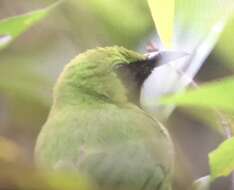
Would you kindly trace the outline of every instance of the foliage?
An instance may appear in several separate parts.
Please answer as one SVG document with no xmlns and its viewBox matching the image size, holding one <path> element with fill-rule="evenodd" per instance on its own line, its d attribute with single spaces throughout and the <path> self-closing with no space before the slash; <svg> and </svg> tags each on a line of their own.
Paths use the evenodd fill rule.
<svg viewBox="0 0 234 190">
<path fill-rule="evenodd" d="M 221 176 L 226 176 L 230 174 L 234 169 L 234 138 L 230 138 L 222 143 L 218 148 L 209 154 L 209 160 L 211 169 L 211 173 L 212 179 L 214 179 Z"/>
<path fill-rule="evenodd" d="M 17 189 L 21 190 L 30 189 L 35 189 L 35 187 L 39 189 L 50 190 L 62 190 L 66 189 L 75 190 L 79 189 L 86 190 L 93 190 L 96 188 L 84 178 L 76 173 L 72 173 L 66 172 L 67 173 L 58 172 L 54 172 L 36 169 L 29 165 L 25 157 L 25 153 L 22 148 L 17 145 L 13 142 L 5 138 L 0 137 L 0 146 L 1 150 L 0 157 L 0 165 L 1 169 L 0 174 L 0 189 Z"/>
<path fill-rule="evenodd" d="M 60 63 L 62 55 L 67 53 L 67 59 L 77 53 L 75 48 L 84 49 L 101 45 L 117 44 L 136 48 L 141 41 L 152 32 L 153 25 L 147 5 L 147 1 L 128 0 L 116 1 L 111 4 L 107 1 L 92 0 L 86 1 L 71 0 L 63 3 L 57 16 L 60 22 L 49 22 L 49 17 L 58 3 L 24 14 L 0 20 L 0 47 L 1 51 L 0 76 L 0 94 L 12 98 L 24 105 L 24 101 L 35 104 L 34 109 L 43 106 L 48 108 L 51 102 L 51 93 L 53 77 L 44 75 L 41 71 L 49 70 L 49 76 Z M 215 52 L 222 58 L 221 62 L 233 69 L 233 34 L 234 28 L 233 1 L 205 0 L 196 0 L 192 1 L 182 0 L 168 0 L 162 1 L 154 0 L 148 0 L 149 5 L 157 31 L 163 44 L 167 48 L 179 49 L 190 53 L 189 59 L 184 62 L 188 66 L 184 75 L 174 78 L 173 77 L 182 62 L 176 68 L 169 66 L 173 73 L 166 69 L 158 75 L 160 84 L 158 92 L 160 97 L 168 93 L 174 93 L 183 89 L 189 84 L 215 46 Z M 5 172 L 0 172 L 0 185 L 6 179 L 19 189 L 29 189 L 36 185 L 42 189 L 91 189 L 86 178 L 62 173 L 50 173 L 39 171 L 33 167 L 28 167 L 25 161 L 26 152 L 8 139 L 0 138 L 0 167 Z M 172 96 L 163 98 L 161 103 L 189 107 L 193 111 L 199 109 L 204 118 L 214 122 L 215 113 L 211 118 L 211 110 L 228 113 L 233 116 L 234 110 L 234 78 L 232 76 L 227 78 L 202 85 L 197 89 L 192 89 L 186 92 L 181 92 Z M 211 177 L 214 181 L 217 177 L 229 175 L 234 170 L 234 140 L 232 138 L 225 141 L 215 150 L 209 154 L 209 160 Z M 38 46 L 35 50 L 31 42 L 29 47 L 21 47 L 23 43 L 16 39 L 28 30 L 44 19 L 49 24 L 44 26 L 51 30 L 51 34 L 44 38 L 40 35 L 32 37 Z M 199 180 L 193 185 L 195 189 L 208 189 L 210 178 L 206 177 Z M 73 38 L 55 43 L 53 41 L 60 31 L 67 33 Z M 47 54 L 54 54 L 54 60 L 47 56 L 47 63 L 39 64 Z M 18 108 L 17 116 L 23 110 L 25 106 Z M 37 131 L 40 126 L 35 120 L 34 124 Z M 57 31 L 53 31 L 49 26 L 53 24 Z M 35 117 L 43 117 L 36 112 Z M 69 46 L 65 45 L 71 40 Z M 19 123 L 15 118 L 14 123 Z M 15 40 L 16 44 L 10 44 Z M 28 179 L 31 183 L 25 183 Z M 60 48 L 58 44 L 63 44 Z M 29 132 L 32 129 L 28 127 Z"/>
<path fill-rule="evenodd" d="M 176 2 L 176 11 L 175 22 L 180 26 L 179 31 L 183 30 L 184 26 L 192 25 L 192 31 L 199 39 L 201 39 L 208 35 L 207 40 L 202 40 L 207 43 L 200 46 L 195 45 L 195 51 L 199 51 L 198 55 L 192 56 L 195 61 L 191 62 L 193 67 L 199 66 L 199 62 L 203 63 L 206 57 L 214 46 L 227 21 L 228 22 L 223 33 L 222 34 L 218 44 L 220 51 L 224 53 L 224 57 L 229 59 L 228 62 L 232 64 L 234 58 L 231 47 L 234 44 L 229 41 L 234 39 L 232 36 L 234 30 L 233 23 L 233 11 L 234 5 L 232 1 L 225 1 L 221 2 L 226 4 L 225 8 L 218 0 L 212 1 L 209 0 L 205 1 L 186 1 L 180 0 Z M 221 111 L 227 112 L 233 115 L 234 111 L 233 101 L 234 99 L 234 93 L 233 89 L 234 85 L 234 80 L 232 76 L 216 82 L 209 83 L 198 88 L 184 93 L 182 92 L 170 97 L 162 98 L 162 103 L 183 106 L 192 106 L 204 108 L 207 110 L 215 110 L 217 117 L 222 116 Z M 211 176 L 213 179 L 217 177 L 229 175 L 234 169 L 233 164 L 234 151 L 233 150 L 233 138 L 227 140 L 216 150 L 209 154 L 211 172 Z M 194 71 L 188 71 L 182 72 L 182 76 L 190 80 L 188 84 L 193 80 L 194 74 Z M 161 30 L 160 21 L 157 26 L 160 34 Z M 229 122 L 229 126 L 225 126 L 231 131 L 231 125 Z M 211 15 L 208 10 L 214 10 Z M 212 33 L 218 33 L 212 37 L 211 39 Z M 208 189 L 208 187 L 201 187 L 201 189 Z M 174 6 L 174 2 L 171 1 L 171 6 Z M 170 16 L 165 19 L 172 19 L 172 17 Z M 164 30 L 164 35 L 168 32 Z M 168 41 L 171 37 L 167 37 Z M 211 46 L 208 49 L 207 46 Z M 200 48 L 202 52 L 199 52 Z M 229 136 L 231 134 L 225 134 Z M 170 23 L 168 31 L 170 27 Z"/>
<path fill-rule="evenodd" d="M 34 11 L 26 14 L 13 17 L 5 19 L 0 22 L 0 49 L 4 48 L 5 47 L 11 43 L 15 38 L 19 36 L 24 32 L 41 20 L 45 18 L 56 4 L 53 5 L 44 9 Z"/>
<path fill-rule="evenodd" d="M 174 5 L 173 1 L 170 1 L 172 7 L 174 7 L 175 16 L 159 16 L 160 22 L 157 19 L 156 27 L 158 31 L 163 30 L 165 33 L 165 28 L 161 29 L 161 23 L 165 22 L 170 23 L 167 32 L 172 34 L 174 38 L 168 36 L 167 41 L 171 41 L 172 47 L 178 51 L 185 51 L 189 55 L 181 59 L 175 60 L 169 64 L 165 64 L 161 67 L 156 68 L 154 71 L 154 76 L 149 79 L 150 80 L 156 81 L 150 92 L 144 94 L 146 98 L 142 100 L 144 107 L 149 111 L 153 110 L 153 114 L 158 116 L 163 120 L 167 119 L 174 109 L 176 105 L 162 105 L 159 99 L 168 94 L 174 94 L 186 88 L 191 82 L 205 62 L 205 61 L 215 46 L 224 28 L 231 11 L 229 7 L 231 2 L 226 1 L 225 8 L 220 7 L 219 0 L 193 1 L 177 0 Z M 157 5 L 151 8 L 153 13 L 158 14 Z M 169 15 L 171 14 L 166 12 L 172 9 L 168 5 L 164 13 L 165 14 Z M 207 9 L 212 10 L 213 14 L 208 14 Z M 173 23 L 173 28 L 170 24 Z M 153 6 L 155 4 L 149 4 Z M 160 35 L 163 32 L 159 32 Z"/>
<path fill-rule="evenodd" d="M 163 102 L 169 104 L 173 104 L 185 106 L 199 106 L 205 108 L 217 109 L 229 112 L 234 113 L 234 108 L 232 104 L 230 104 L 234 99 L 234 91 L 233 87 L 234 85 L 234 81 L 233 77 L 222 80 L 210 83 L 203 85 L 197 89 L 193 90 L 190 90 L 184 93 L 178 94 L 174 96 L 166 98 L 164 98 Z"/>
<path fill-rule="evenodd" d="M 234 28 L 234 12 L 231 17 L 229 19 L 226 27 L 222 34 L 218 43 L 217 48 L 220 52 L 219 52 L 224 60 L 224 63 L 231 67 L 233 70 L 234 66 L 233 52 L 234 46 L 233 30 Z"/>
</svg>

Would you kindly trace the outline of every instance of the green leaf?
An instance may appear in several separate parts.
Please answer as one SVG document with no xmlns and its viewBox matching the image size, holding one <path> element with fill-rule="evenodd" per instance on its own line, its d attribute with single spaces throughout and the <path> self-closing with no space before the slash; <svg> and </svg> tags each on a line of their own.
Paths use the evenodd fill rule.
<svg viewBox="0 0 234 190">
<path fill-rule="evenodd" d="M 212 179 L 223 176 L 228 176 L 234 169 L 234 138 L 230 138 L 222 143 L 218 148 L 209 154 L 209 162 L 211 171 L 211 175 Z"/>
<path fill-rule="evenodd" d="M 176 16 L 177 21 L 183 25 L 187 25 L 187 27 L 192 26 L 192 30 L 194 30 L 194 32 L 203 32 L 205 33 L 209 31 L 213 24 L 219 20 L 222 17 L 229 14 L 231 11 L 230 5 L 234 3 L 228 0 L 223 0 L 222 2 L 219 0 L 193 0 L 189 1 L 185 0 L 176 0 Z M 212 10 L 212 14 L 207 10 Z"/>
<path fill-rule="evenodd" d="M 234 47 L 234 40 L 233 36 L 234 30 L 234 12 L 232 16 L 229 20 L 219 40 L 217 45 L 217 49 L 221 55 L 224 63 L 227 63 L 227 65 L 232 67 L 233 69 L 234 67 L 234 57 L 233 53 Z"/>
<path fill-rule="evenodd" d="M 161 102 L 165 104 L 174 104 L 184 106 L 195 106 L 214 109 L 213 108 L 221 109 L 221 110 L 229 112 L 234 113 L 234 108 L 233 104 L 234 98 L 234 77 L 229 77 L 231 78 L 222 79 L 224 80 L 209 83 L 202 86 L 199 89 L 189 90 L 187 92 L 183 93 L 176 94 L 176 95 L 163 98 Z"/>
<path fill-rule="evenodd" d="M 64 172 L 66 173 L 58 172 L 52 172 L 54 173 L 50 173 L 44 176 L 46 181 L 50 185 L 51 189 L 62 190 L 68 189 L 71 190 L 79 190 L 77 189 L 84 190 L 94 190 L 96 189 L 93 184 L 89 183 L 91 182 L 85 178 L 84 177 L 74 173 L 70 173 Z"/>
<path fill-rule="evenodd" d="M 2 49 L 8 45 L 16 38 L 20 35 L 38 22 L 43 19 L 48 15 L 52 8 L 54 8 L 57 3 L 53 4 L 53 5 L 43 9 L 34 11 L 21 15 L 4 19 L 0 21 L 0 49 Z"/>
<path fill-rule="evenodd" d="M 176 0 L 175 26 L 174 47 L 177 49 L 181 49 L 191 53 L 195 53 L 202 48 L 202 52 L 199 52 L 199 57 L 203 56 L 202 63 L 214 47 L 220 36 L 228 19 L 233 11 L 234 4 L 232 0 L 189 0 Z M 204 44 L 203 47 L 198 47 L 202 44 Z M 209 13 L 212 12 L 212 14 Z"/>
<path fill-rule="evenodd" d="M 162 0 L 164 1 L 158 0 L 148 0 L 149 5 L 154 22 L 159 35 L 161 39 L 161 40 L 165 46 L 165 47 L 170 48 L 172 47 L 172 42 L 174 26 L 175 8 L 175 0 Z"/>
<path fill-rule="evenodd" d="M 187 87 L 205 62 L 206 59 L 215 46 L 224 28 L 231 9 L 229 5 L 233 4 L 233 1 L 227 0 L 219 1 L 221 0 L 175 0 L 175 17 L 173 43 L 173 49 L 180 50 L 190 53 L 186 58 L 174 61 L 173 66 L 169 65 L 164 65 L 153 72 L 155 76 L 150 78 L 155 81 L 161 81 L 155 83 L 154 88 L 155 91 L 150 92 L 147 98 L 145 98 L 144 106 L 149 110 L 153 111 L 155 115 L 161 115 L 164 119 L 168 117 L 168 115 L 172 113 L 173 107 L 171 106 L 161 106 L 158 100 L 160 98 L 166 94 L 170 94 L 179 92 Z M 158 4 L 158 8 L 161 8 L 161 4 Z M 182 70 L 184 74 L 179 74 Z M 160 18 L 165 20 L 168 18 Z M 156 103 L 154 105 L 150 102 Z"/>
</svg>

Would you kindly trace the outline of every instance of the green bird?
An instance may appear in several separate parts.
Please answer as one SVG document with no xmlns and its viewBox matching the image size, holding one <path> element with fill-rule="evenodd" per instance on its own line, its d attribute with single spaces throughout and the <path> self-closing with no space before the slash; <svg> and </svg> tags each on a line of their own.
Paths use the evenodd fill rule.
<svg viewBox="0 0 234 190">
<path fill-rule="evenodd" d="M 37 165 L 42 168 L 77 172 L 91 179 L 103 190 L 171 190 L 171 177 L 173 169 L 173 145 L 166 129 L 154 118 L 140 107 L 139 100 L 141 86 L 156 66 L 157 67 L 161 59 L 169 61 L 165 55 L 171 52 L 157 52 L 146 55 L 115 46 L 90 50 L 77 56 L 65 67 L 56 84 L 54 89 L 53 104 L 49 116 L 40 133 L 37 142 L 35 152 L 35 157 Z"/>
</svg>

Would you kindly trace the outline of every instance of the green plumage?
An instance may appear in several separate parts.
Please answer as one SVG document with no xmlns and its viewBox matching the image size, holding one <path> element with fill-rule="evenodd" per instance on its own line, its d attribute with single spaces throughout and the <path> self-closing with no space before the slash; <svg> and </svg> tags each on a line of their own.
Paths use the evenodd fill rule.
<svg viewBox="0 0 234 190">
<path fill-rule="evenodd" d="M 66 66 L 57 83 L 54 90 L 54 100 L 52 108 L 48 118 L 39 135 L 36 147 L 35 156 L 38 165 L 42 167 L 56 169 L 77 171 L 82 174 L 86 175 L 99 185 L 100 189 L 115 190 L 170 190 L 170 178 L 172 170 L 173 154 L 173 148 L 169 137 L 166 130 L 154 119 L 137 106 L 131 103 L 127 96 L 128 90 L 119 77 L 115 70 L 118 66 L 125 64 L 133 64 L 137 61 L 146 60 L 145 56 L 125 49 L 120 47 L 111 47 L 92 50 L 80 55 L 73 60 Z"/>
</svg>

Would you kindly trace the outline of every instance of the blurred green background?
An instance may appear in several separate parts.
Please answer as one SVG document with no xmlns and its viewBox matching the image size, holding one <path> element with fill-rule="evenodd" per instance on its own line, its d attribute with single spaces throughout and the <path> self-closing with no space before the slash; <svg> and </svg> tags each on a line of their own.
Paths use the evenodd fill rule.
<svg viewBox="0 0 234 190">
<path fill-rule="evenodd" d="M 99 1 L 71 0 L 61 4 L 60 6 L 53 10 L 48 17 L 34 26 L 28 31 L 18 38 L 9 46 L 0 52 L 0 61 L 1 59 L 0 74 L 1 113 L 0 117 L 1 127 L 0 129 L 1 135 L 14 139 L 20 144 L 24 146 L 31 152 L 35 138 L 39 130 L 46 118 L 52 99 L 51 95 L 53 85 L 58 75 L 62 70 L 63 66 L 71 60 L 75 56 L 86 49 L 93 48 L 100 46 L 121 45 L 135 50 L 154 29 L 153 22 L 146 2 L 142 1 L 113 1 L 114 4 L 109 4 L 106 0 L 101 3 Z M 37 0 L 8 1 L 0 0 L 0 19 L 21 14 L 50 5 L 53 1 L 35 1 Z"/>
<path fill-rule="evenodd" d="M 124 0 L 112 1 L 104 0 L 100 1 L 96 0 L 68 0 L 52 10 L 48 16 L 23 34 L 7 47 L 0 51 L 0 135 L 11 140 L 21 147 L 25 152 L 27 162 L 31 163 L 33 159 L 33 150 L 36 138 L 42 125 L 45 121 L 48 114 L 52 99 L 52 93 L 53 85 L 64 65 L 70 61 L 73 57 L 87 49 L 102 46 L 120 45 L 131 49 L 143 51 L 146 44 L 156 37 L 156 34 L 153 21 L 151 17 L 149 8 L 146 0 Z M 211 126 L 216 120 L 211 121 L 192 114 L 196 109 L 189 112 L 182 109 L 177 109 L 170 118 L 166 125 L 170 131 L 175 143 L 177 153 L 175 183 L 174 187 L 181 190 L 187 189 L 194 179 L 208 174 L 208 153 L 216 147 L 224 138 L 218 130 Z M 233 51 L 234 37 L 230 37 L 234 31 L 234 19 L 232 18 L 210 56 L 206 59 L 206 63 L 201 69 L 196 78 L 199 83 L 228 76 L 233 74 Z M 56 1 L 48 0 L 0 0 L 0 19 L 2 19 L 46 7 Z M 224 184 L 221 178 L 221 182 L 218 181 L 214 188 L 219 189 L 228 189 L 228 179 L 224 179 Z M 192 18 L 189 22 L 193 24 Z M 197 31 L 194 29 L 195 37 Z"/>
</svg>

